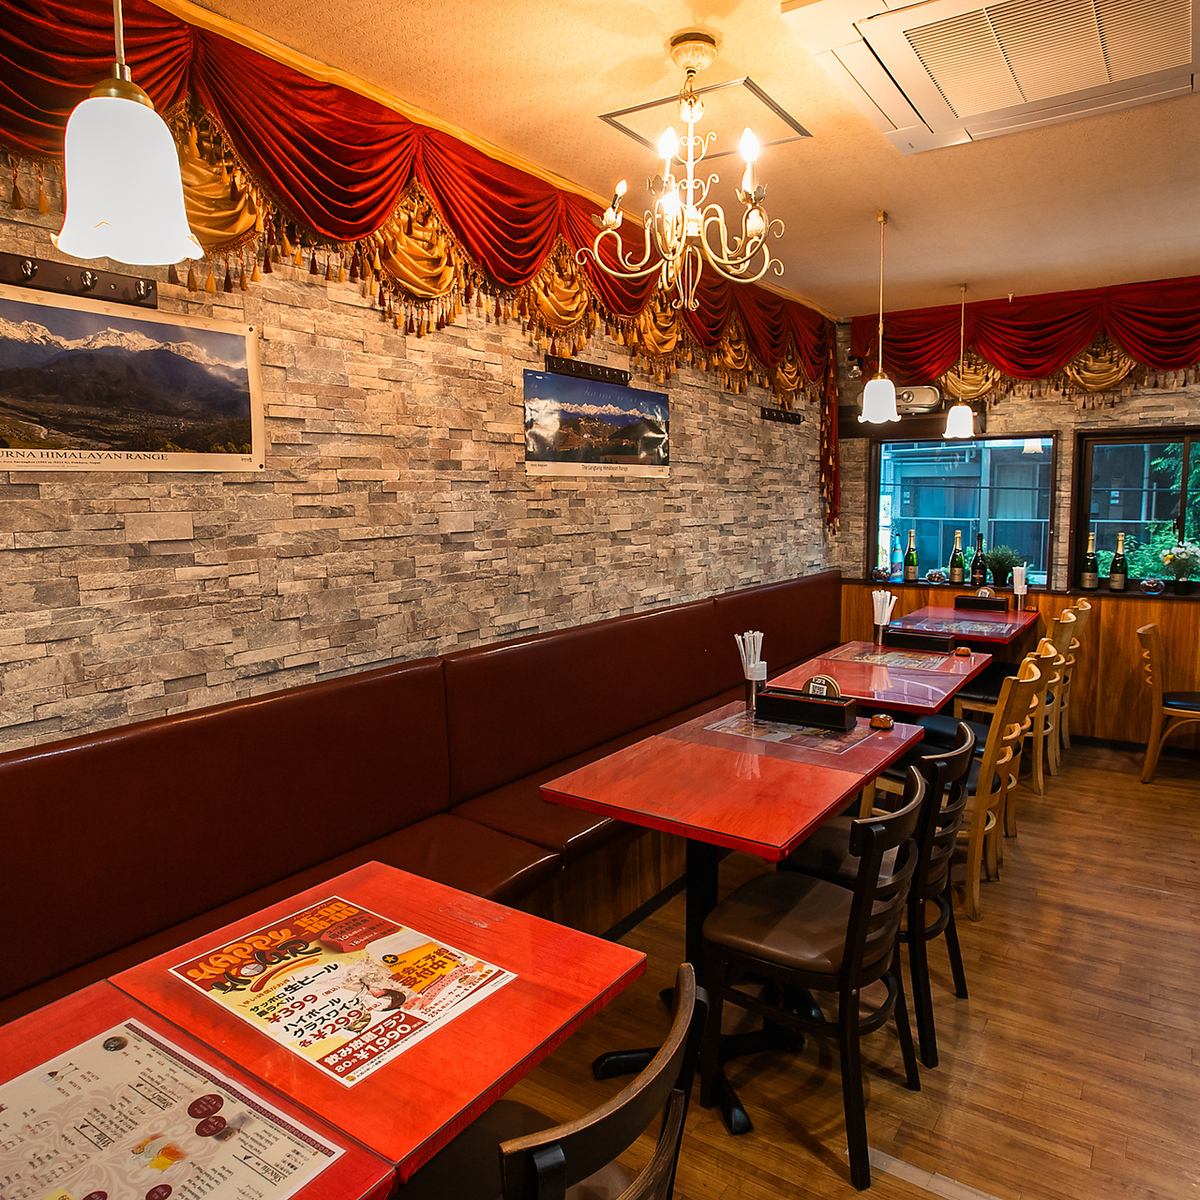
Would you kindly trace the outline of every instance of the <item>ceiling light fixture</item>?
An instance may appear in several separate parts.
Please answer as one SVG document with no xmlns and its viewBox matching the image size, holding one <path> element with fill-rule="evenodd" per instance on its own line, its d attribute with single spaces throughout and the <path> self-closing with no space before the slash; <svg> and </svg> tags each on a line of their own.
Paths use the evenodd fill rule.
<svg viewBox="0 0 1200 1200">
<path fill-rule="evenodd" d="M 974 437 L 974 413 L 969 405 L 961 400 L 948 410 L 946 424 L 943 439 L 969 439 Z M 958 373 L 960 384 L 964 377 L 965 357 L 965 301 L 967 286 L 964 282 L 960 287 L 961 298 L 960 311 L 960 353 Z"/>
<path fill-rule="evenodd" d="M 878 349 L 878 369 L 876 374 L 865 386 L 862 398 L 862 408 L 859 421 L 865 423 L 881 423 L 900 421 L 896 405 L 896 392 L 894 384 L 884 373 L 883 364 L 884 300 L 884 268 L 885 228 L 889 217 L 885 210 L 878 210 L 877 215 L 880 231 Z"/>
<path fill-rule="evenodd" d="M 769 219 L 763 207 L 766 189 L 755 173 L 761 145 L 749 127 L 743 131 L 738 149 L 746 166 L 736 196 L 743 208 L 739 230 L 731 236 L 724 209 L 707 198 L 712 185 L 720 179 L 714 172 L 698 179 L 696 171 L 717 136 L 714 131 L 700 136 L 695 130 L 705 108 L 694 87 L 695 74 L 711 65 L 717 55 L 716 39 L 704 32 L 688 31 L 671 38 L 670 59 L 686 73 L 678 99 L 679 114 L 687 129 L 681 137 L 672 126 L 663 132 L 657 146 L 663 170 L 648 181 L 654 209 L 643 212 L 644 249 L 637 259 L 626 249 L 619 231 L 623 217 L 621 205 L 628 188 L 624 178 L 616 184 L 612 201 L 603 214 L 592 218 L 600 231 L 591 246 L 580 249 L 576 258 L 582 263 L 590 256 L 603 271 L 617 278 L 636 279 L 659 273 L 662 292 L 671 294 L 672 308 L 697 309 L 697 287 L 706 264 L 722 277 L 734 283 L 755 283 L 769 272 L 782 275 L 783 265 L 769 253 L 768 237 L 778 238 L 783 232 L 783 222 Z M 607 259 L 600 249 L 606 240 L 612 243 Z M 679 180 L 674 172 L 676 162 L 685 169 Z"/>
<path fill-rule="evenodd" d="M 67 208 L 61 232 L 52 240 L 60 251 L 80 259 L 108 258 L 135 265 L 163 265 L 203 256 L 202 248 L 190 229 L 185 212 L 180 168 L 174 140 L 146 92 L 133 83 L 125 58 L 122 0 L 113 0 L 115 60 L 112 76 L 98 83 L 70 115 L 65 133 L 64 178 Z"/>
</svg>

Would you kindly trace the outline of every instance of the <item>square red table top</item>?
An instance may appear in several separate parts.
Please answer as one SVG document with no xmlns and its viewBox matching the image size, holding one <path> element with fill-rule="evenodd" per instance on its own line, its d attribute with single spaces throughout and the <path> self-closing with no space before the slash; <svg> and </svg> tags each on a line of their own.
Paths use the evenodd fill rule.
<svg viewBox="0 0 1200 1200">
<path fill-rule="evenodd" d="M 965 641 L 1010 645 L 1037 621 L 1040 613 L 1023 611 L 993 612 L 989 611 L 961 610 L 943 606 L 927 606 L 892 621 L 891 626 L 912 631 L 951 634 Z"/>
<path fill-rule="evenodd" d="M 369 863 L 120 974 L 112 982 L 175 1023 L 185 1027 L 254 1074 L 394 1163 L 403 1181 L 646 969 L 644 954 L 379 863 Z M 240 954 L 247 938 L 268 927 L 285 928 L 290 915 L 336 897 L 515 974 L 515 978 L 350 1087 L 247 1022 L 171 970 L 197 958 L 229 951 Z"/>
<path fill-rule="evenodd" d="M 744 704 L 737 700 L 673 729 L 653 736 L 542 785 L 544 799 L 692 839 L 758 855 L 769 861 L 782 861 L 819 824 L 922 737 L 921 728 L 897 722 L 891 731 L 871 731 L 863 718 L 849 736 L 798 728 L 787 741 L 774 741 L 708 728 L 744 716 Z"/>
<path fill-rule="evenodd" d="M 132 1021 L 198 1060 L 216 1077 L 294 1123 L 301 1133 L 314 1134 L 344 1151 L 294 1196 L 303 1200 L 386 1200 L 394 1184 L 394 1167 L 283 1096 L 111 984 L 102 981 L 0 1027 L 0 1086 L 114 1027 Z M 163 1173 L 162 1183 L 172 1183 L 170 1169 Z"/>
<path fill-rule="evenodd" d="M 804 662 L 770 681 L 771 686 L 800 689 L 812 675 L 821 674 L 834 678 L 844 696 L 877 703 L 888 708 L 922 715 L 936 713 L 968 682 L 977 676 L 991 660 L 991 654 L 977 651 L 966 656 L 878 646 L 868 642 L 855 641 L 844 644 Z"/>
</svg>

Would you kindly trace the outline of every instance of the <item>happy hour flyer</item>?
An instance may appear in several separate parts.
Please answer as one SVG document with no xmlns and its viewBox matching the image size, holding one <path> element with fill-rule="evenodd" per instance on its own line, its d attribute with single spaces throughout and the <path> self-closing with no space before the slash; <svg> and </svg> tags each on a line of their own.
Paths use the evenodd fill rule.
<svg viewBox="0 0 1200 1200">
<path fill-rule="evenodd" d="M 5 1200 L 203 1200 L 237 1196 L 239 1200 L 286 1200 L 342 1155 L 342 1150 L 304 1128 L 135 1021 L 127 1021 L 93 1037 L 0 1087 L 0 1196 Z"/>
<path fill-rule="evenodd" d="M 332 897 L 174 968 L 172 973 L 343 1084 L 353 1086 L 517 976 L 341 898 Z"/>
</svg>

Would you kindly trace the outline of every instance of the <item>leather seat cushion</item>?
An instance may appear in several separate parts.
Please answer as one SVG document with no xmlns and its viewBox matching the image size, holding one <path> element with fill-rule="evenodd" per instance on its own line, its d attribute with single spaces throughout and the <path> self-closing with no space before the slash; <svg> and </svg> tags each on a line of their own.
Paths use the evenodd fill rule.
<svg viewBox="0 0 1200 1200">
<path fill-rule="evenodd" d="M 704 923 L 704 939 L 711 944 L 785 968 L 826 975 L 836 975 L 841 968 L 852 899 L 851 889 L 810 876 L 789 871 L 778 871 L 761 875 L 744 884 L 718 905 Z"/>
<path fill-rule="evenodd" d="M 716 694 L 723 686 L 716 664 L 719 638 L 713 601 L 709 600 L 603 621 L 515 641 L 458 652 L 445 658 L 452 801 L 462 803 L 651 723 Z"/>
<path fill-rule="evenodd" d="M 723 700 L 717 697 L 702 701 L 585 751 L 540 769 L 520 779 L 456 806 L 452 813 L 553 850 L 571 861 L 584 852 L 613 840 L 632 828 L 622 822 L 542 800 L 540 790 L 541 785 L 655 734 L 667 730 L 720 706 Z"/>
<path fill-rule="evenodd" d="M 0 909 L 22 913 L 22 953 L 10 957 L 0 975 L 0 994 L 9 994 L 211 910 L 255 888 L 319 864 L 450 806 L 442 662 L 426 659 L 111 729 L 0 756 L 3 835 L 0 839 Z M 320 812 L 319 836 L 306 835 L 297 812 Z"/>
<path fill-rule="evenodd" d="M 542 1131 L 556 1123 L 532 1107 L 510 1100 L 500 1100 L 419 1170 L 396 1192 L 406 1200 L 501 1200 L 499 1147 L 502 1142 Z M 616 1200 L 632 1181 L 631 1174 L 617 1163 L 612 1163 L 565 1192 L 566 1200 Z"/>
<path fill-rule="evenodd" d="M 716 596 L 715 601 L 719 631 L 719 663 L 722 674 L 721 688 L 739 686 L 743 675 L 733 635 L 751 629 L 764 632 L 763 655 L 773 676 L 841 641 L 841 579 L 839 571 L 832 570 L 781 583 L 741 589 Z"/>
<path fill-rule="evenodd" d="M 88 985 L 110 976 L 368 862 L 379 861 L 497 901 L 511 901 L 558 870 L 561 859 L 549 851 L 454 815 L 440 814 L 276 882 L 73 969 L 0 1001 L 0 1024 Z"/>
<path fill-rule="evenodd" d="M 957 694 L 955 698 L 975 699 L 993 702 L 997 699 L 1004 679 L 1015 673 L 1010 664 L 993 662 L 987 665 L 980 674 L 963 686 Z"/>
<path fill-rule="evenodd" d="M 1164 708 L 1187 711 L 1189 710 L 1200 711 L 1200 692 L 1179 691 L 1166 693 L 1163 699 Z"/>
</svg>

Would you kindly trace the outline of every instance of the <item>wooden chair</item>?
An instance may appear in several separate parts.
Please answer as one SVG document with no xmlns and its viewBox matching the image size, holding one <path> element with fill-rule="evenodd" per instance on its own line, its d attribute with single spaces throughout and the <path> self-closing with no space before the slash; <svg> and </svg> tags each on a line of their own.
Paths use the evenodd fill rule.
<svg viewBox="0 0 1200 1200">
<path fill-rule="evenodd" d="M 965 846 L 965 914 L 976 921 L 981 913 L 981 878 L 986 860 L 988 878 L 998 878 L 1000 858 L 999 842 L 1006 803 L 1016 783 L 1025 735 L 1031 726 L 1031 713 L 1036 702 L 1035 692 L 1042 675 L 1034 655 L 1023 659 L 1016 676 L 1007 677 L 1002 683 L 997 709 L 992 719 L 982 757 L 974 760 L 968 782 L 967 818 L 963 828 L 958 831 L 959 842 Z"/>
<path fill-rule="evenodd" d="M 1072 641 L 1069 647 L 1065 666 L 1062 696 L 1059 705 L 1059 723 L 1060 741 L 1062 750 L 1069 751 L 1071 747 L 1070 734 L 1070 708 L 1073 689 L 1074 672 L 1082 651 L 1084 633 L 1089 622 L 1093 606 L 1085 599 L 1080 599 L 1073 608 L 1076 620 Z"/>
<path fill-rule="evenodd" d="M 1163 745 L 1176 732 L 1189 724 L 1200 722 L 1200 691 L 1165 691 L 1166 662 L 1161 633 L 1157 624 L 1150 623 L 1137 629 L 1146 682 L 1151 691 L 1152 703 L 1151 723 L 1140 781 L 1147 783 L 1152 781 Z"/>
<path fill-rule="evenodd" d="M 675 986 L 675 1015 L 668 1036 L 648 1066 L 612 1099 L 579 1119 L 558 1126 L 530 1107 L 502 1099 L 398 1190 L 409 1200 L 670 1200 L 707 1007 L 704 992 L 697 989 L 694 968 L 686 962 L 678 968 Z M 646 1165 L 634 1176 L 615 1161 L 658 1119 L 660 1123 L 657 1146 Z"/>
<path fill-rule="evenodd" d="M 914 757 L 913 764 L 926 781 L 926 803 L 916 830 L 918 857 L 900 938 L 909 948 L 909 964 L 921 1062 L 930 1069 L 938 1065 L 936 1034 L 926 945 L 944 933 L 957 997 L 966 1000 L 968 993 L 952 902 L 950 865 L 966 806 L 966 783 L 974 754 L 976 736 L 967 724 L 959 722 L 954 746 Z M 852 821 L 843 816 L 825 822 L 780 866 L 852 886 L 858 862 L 848 851 Z M 883 792 L 873 815 L 886 815 L 896 800 L 890 789 Z M 928 905 L 934 905 L 937 913 L 932 922 L 927 921 Z"/>
<path fill-rule="evenodd" d="M 1055 667 L 1057 678 L 1052 680 L 1048 687 L 1046 699 L 1046 733 L 1045 748 L 1046 764 L 1051 774 L 1056 776 L 1061 766 L 1061 723 L 1064 697 L 1063 686 L 1065 679 L 1066 663 L 1072 643 L 1076 641 L 1078 617 L 1074 609 L 1066 609 L 1053 622 L 1049 638 L 1062 661 Z"/>
<path fill-rule="evenodd" d="M 1045 775 L 1048 766 L 1051 774 L 1057 773 L 1058 693 L 1052 690 L 1061 683 L 1065 653 L 1061 647 L 1068 642 L 1075 618 L 1067 611 L 1052 624 L 1052 637 L 1042 639 L 1034 653 L 1043 672 L 1043 678 L 1036 692 L 1037 712 L 1030 725 L 1029 734 L 1031 745 L 1031 776 L 1036 791 L 1041 795 L 1045 793 Z M 955 713 L 960 720 L 969 712 L 996 713 L 999 701 L 998 695 L 994 701 L 975 697 L 956 698 Z M 1005 832 L 1009 836 L 1016 836 L 1016 811 L 1014 805 L 1010 812 L 1006 810 Z"/>
<path fill-rule="evenodd" d="M 919 1091 L 919 1075 L 908 1019 L 898 948 L 898 933 L 918 855 L 915 835 L 927 792 L 921 774 L 913 767 L 908 774 L 905 802 L 896 812 L 853 821 L 848 849 L 857 862 L 852 887 L 791 870 L 759 875 L 718 904 L 704 924 L 705 979 L 711 999 L 701 1052 L 701 1102 L 707 1106 L 716 1103 L 725 1084 L 721 1066 L 721 1021 L 725 1001 L 761 1015 L 767 1023 L 835 1039 L 839 1045 L 843 1096 L 852 1183 L 861 1190 L 871 1184 L 859 1042 L 862 1034 L 874 1031 L 894 1016 L 902 1053 L 907 1087 Z M 815 1006 L 812 1011 L 785 1001 L 799 991 L 837 994 L 837 1016 L 828 1021 Z M 887 990 L 877 1009 L 863 1014 L 861 991 L 877 981 Z M 737 988 L 746 977 L 768 984 L 762 996 Z"/>
</svg>

